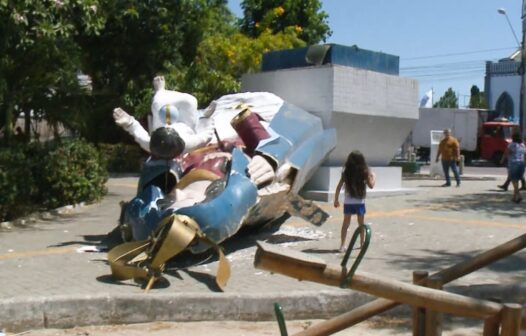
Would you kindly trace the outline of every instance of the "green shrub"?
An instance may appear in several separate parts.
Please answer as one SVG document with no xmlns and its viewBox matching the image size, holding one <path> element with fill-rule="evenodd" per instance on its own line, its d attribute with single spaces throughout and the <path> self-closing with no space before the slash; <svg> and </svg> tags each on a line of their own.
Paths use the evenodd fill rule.
<svg viewBox="0 0 526 336">
<path fill-rule="evenodd" d="M 32 198 L 37 192 L 30 162 L 30 157 L 34 152 L 33 146 L 15 144 L 8 148 L 0 148 L 0 221 L 15 217 L 19 214 L 29 212 L 33 210 L 34 204 Z"/>
<path fill-rule="evenodd" d="M 46 157 L 42 163 L 41 175 L 38 181 L 41 196 L 40 203 L 49 208 L 59 207 L 68 204 L 75 204 L 83 201 L 90 202 L 99 200 L 107 191 L 105 184 L 108 178 L 106 167 L 104 160 L 97 149 L 92 145 L 80 140 L 70 140 L 61 142 L 49 142 L 44 146 Z"/>
<path fill-rule="evenodd" d="M 402 173 L 418 173 L 422 164 L 418 162 L 414 161 L 390 161 L 389 166 L 403 167 L 402 168 Z"/>
<path fill-rule="evenodd" d="M 137 144 L 129 145 L 131 144 L 102 144 L 98 146 L 107 164 L 107 170 L 112 173 L 141 173 L 143 163 L 147 157 L 146 152 L 141 149 Z"/>
<path fill-rule="evenodd" d="M 81 140 L 69 140 L 60 142 L 49 142 L 45 144 L 22 144 L 0 149 L 0 187 L 2 191 L 0 195 L 0 221 L 7 220 L 22 216 L 36 209 L 51 209 L 62 206 L 82 202 L 91 202 L 99 200 L 107 191 L 105 186 L 108 176 L 106 164 L 98 150 L 93 146 Z"/>
</svg>

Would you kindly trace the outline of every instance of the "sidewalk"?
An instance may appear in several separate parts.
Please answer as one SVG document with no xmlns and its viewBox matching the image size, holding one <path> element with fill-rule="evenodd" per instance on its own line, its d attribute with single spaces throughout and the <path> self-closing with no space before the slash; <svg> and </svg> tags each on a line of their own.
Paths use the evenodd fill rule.
<svg viewBox="0 0 526 336">
<path fill-rule="evenodd" d="M 0 231 L 0 322 L 0 328 L 10 332 L 41 328 L 63 328 L 78 325 L 132 323 L 153 321 L 246 320 L 274 320 L 273 303 L 280 302 L 287 319 L 328 318 L 351 309 L 374 298 L 363 293 L 304 282 L 265 272 L 254 268 L 255 241 L 260 240 L 316 255 L 333 264 L 340 263 L 343 255 L 335 252 L 339 242 L 339 233 L 342 217 L 340 209 L 334 209 L 330 203 L 320 205 L 333 216 L 322 227 L 315 227 L 297 218 L 290 218 L 278 229 L 243 235 L 225 246 L 232 266 L 232 276 L 224 293 L 217 292 L 212 282 L 217 264 L 213 262 L 184 269 L 169 268 L 165 274 L 166 279 L 146 295 L 134 281 L 116 282 L 111 279 L 105 252 L 87 252 L 105 240 L 106 236 L 116 225 L 119 209 L 119 201 L 131 199 L 135 192 L 137 177 L 111 178 L 108 183 L 109 193 L 101 203 L 81 207 L 68 214 L 40 219 L 26 226 Z M 464 172 L 466 177 L 460 188 L 439 188 L 443 181 L 424 179 L 404 180 L 403 185 L 410 193 L 373 197 L 368 198 L 366 221 L 371 223 L 373 235 L 370 248 L 358 269 L 410 283 L 413 270 L 437 271 L 524 234 L 524 204 L 511 203 L 511 193 L 499 192 L 496 187 L 505 170 L 490 175 L 494 178 L 479 178 L 485 174 Z M 524 265 L 526 254 L 521 252 L 487 268 L 471 274 L 448 285 L 447 290 L 478 296 L 498 296 L 521 303 L 525 300 L 526 291 L 519 285 L 526 275 Z M 408 308 L 398 308 L 399 313 L 408 313 Z M 354 217 L 350 225 L 353 231 L 356 224 Z"/>
</svg>

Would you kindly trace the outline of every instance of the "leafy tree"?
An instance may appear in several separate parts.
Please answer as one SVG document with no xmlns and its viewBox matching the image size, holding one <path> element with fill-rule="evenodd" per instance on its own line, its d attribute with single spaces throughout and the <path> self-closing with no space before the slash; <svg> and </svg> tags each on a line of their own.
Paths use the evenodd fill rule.
<svg viewBox="0 0 526 336">
<path fill-rule="evenodd" d="M 327 22 L 328 14 L 321 10 L 321 4 L 319 0 L 243 0 L 241 3 L 244 15 L 240 22 L 242 32 L 252 37 L 256 37 L 269 29 L 273 33 L 284 32 L 287 27 L 291 27 L 296 30 L 300 38 L 309 45 L 318 43 L 327 39 L 332 33 Z"/>
<path fill-rule="evenodd" d="M 104 17 L 99 13 L 99 0 L 22 0 L 16 1 L 0 0 L 0 80 L 0 128 L 4 127 L 5 139 L 9 142 L 12 135 L 12 122 L 22 111 L 26 112 L 26 136 L 29 132 L 30 112 L 37 116 L 46 114 L 56 101 L 80 92 L 76 76 L 80 63 L 80 50 L 72 38 L 80 34 L 88 35 L 97 33 L 104 22 Z M 52 123 L 56 120 L 51 117 L 48 121 Z"/>
<path fill-rule="evenodd" d="M 233 17 L 226 6 L 227 0 L 158 0 L 154 2 L 141 0 L 114 1 L 105 0 L 103 10 L 108 16 L 106 24 L 99 35 L 80 36 L 78 40 L 85 52 L 85 72 L 91 76 L 93 81 L 93 98 L 90 104 L 90 117 L 85 126 L 86 136 L 93 141 L 110 140 L 101 137 L 106 134 L 114 134 L 116 129 L 111 118 L 111 112 L 114 107 L 121 106 L 139 118 L 148 113 L 153 92 L 151 81 L 155 75 L 164 73 L 173 68 L 183 69 L 192 65 L 200 43 L 212 33 L 227 33 L 233 30 Z"/>
<path fill-rule="evenodd" d="M 252 38 L 240 33 L 228 34 L 217 34 L 209 36 L 199 45 L 195 59 L 188 68 L 174 68 L 167 76 L 168 87 L 194 94 L 202 107 L 206 106 L 214 99 L 222 95 L 240 91 L 240 77 L 246 73 L 251 73 L 259 70 L 263 53 L 275 50 L 304 46 L 304 42 L 298 38 L 296 32 L 290 28 L 281 33 L 273 34 L 268 31 L 264 32 L 256 38 Z"/>
<path fill-rule="evenodd" d="M 148 114 L 153 93 L 151 81 L 156 74 L 167 74 L 168 87 L 195 94 L 202 106 L 223 94 L 235 92 L 239 89 L 241 74 L 258 70 L 262 54 L 267 51 L 302 46 L 324 40 L 330 33 L 326 22 L 327 14 L 321 11 L 319 1 L 285 1 L 282 6 L 265 1 L 269 13 L 265 14 L 265 20 L 254 36 L 241 33 L 227 7 L 227 0 L 158 0 L 154 1 L 134 0 L 0 0 L 0 33 L 4 38 L 0 42 L 0 129 L 5 123 L 9 126 L 21 111 L 31 111 L 33 115 L 53 123 L 61 123 L 92 141 L 112 142 L 126 138 L 124 133 L 116 128 L 111 118 L 111 110 L 119 105 L 138 118 Z M 79 85 L 78 75 L 81 71 L 92 79 L 89 92 Z M 255 2 L 246 1 L 245 7 L 255 6 Z M 11 135 L 10 126 L 6 128 L 7 138 Z"/>
<path fill-rule="evenodd" d="M 439 100 L 438 102 L 433 105 L 433 107 L 446 108 L 458 108 L 458 98 L 456 94 L 453 90 L 452 88 L 448 88 L 448 89 L 444 94 Z"/>
<path fill-rule="evenodd" d="M 487 103 L 486 98 L 484 92 L 481 92 L 479 88 L 475 85 L 471 86 L 470 95 L 469 107 L 472 108 L 483 108 L 483 109 L 487 108 Z"/>
</svg>

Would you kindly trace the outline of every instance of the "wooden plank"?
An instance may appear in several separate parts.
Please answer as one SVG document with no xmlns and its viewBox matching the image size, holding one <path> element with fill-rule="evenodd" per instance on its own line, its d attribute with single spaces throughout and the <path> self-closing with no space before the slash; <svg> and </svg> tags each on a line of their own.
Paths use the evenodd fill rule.
<svg viewBox="0 0 526 336">
<path fill-rule="evenodd" d="M 493 248 L 473 257 L 448 268 L 431 275 L 441 278 L 444 285 L 463 276 L 473 272 L 523 249 L 526 247 L 526 233 L 514 239 Z"/>
<path fill-rule="evenodd" d="M 256 243 L 259 251 L 264 252 L 268 257 L 272 255 L 278 255 L 282 258 L 288 259 L 292 262 L 307 266 L 313 267 L 317 269 L 325 269 L 326 265 L 326 261 L 321 258 L 317 257 L 304 253 L 293 250 L 288 251 L 287 256 L 283 256 L 281 248 L 279 246 L 259 241 Z M 256 253 L 254 264 L 258 263 L 258 253 Z"/>
<path fill-rule="evenodd" d="M 330 335 L 347 328 L 349 323 L 355 324 L 357 320 L 362 318 L 362 316 L 374 316 L 378 314 L 377 310 L 378 306 L 382 307 L 384 306 L 384 302 L 380 300 L 373 300 L 375 301 L 363 305 L 349 312 L 340 315 L 329 320 L 318 323 L 308 328 L 293 335 L 294 336 L 311 336 Z"/>
</svg>

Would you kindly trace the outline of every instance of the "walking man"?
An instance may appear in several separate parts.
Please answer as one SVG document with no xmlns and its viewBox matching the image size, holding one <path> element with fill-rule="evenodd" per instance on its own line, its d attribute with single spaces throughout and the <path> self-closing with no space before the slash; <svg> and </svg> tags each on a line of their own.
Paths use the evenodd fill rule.
<svg viewBox="0 0 526 336">
<path fill-rule="evenodd" d="M 457 187 L 461 186 L 460 185 L 460 177 L 458 168 L 457 163 L 460 159 L 460 147 L 459 143 L 457 139 L 451 135 L 451 129 L 444 129 L 443 133 L 444 137 L 441 141 L 438 149 L 436 158 L 436 162 L 438 162 L 440 156 L 444 174 L 446 179 L 446 183 L 441 186 L 443 187 L 447 187 L 451 186 L 451 182 L 449 172 L 450 167 L 455 177 Z"/>
</svg>

